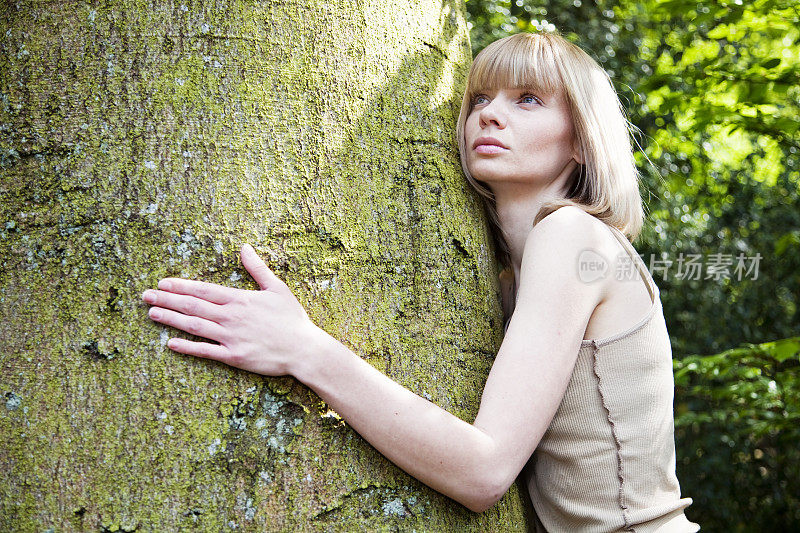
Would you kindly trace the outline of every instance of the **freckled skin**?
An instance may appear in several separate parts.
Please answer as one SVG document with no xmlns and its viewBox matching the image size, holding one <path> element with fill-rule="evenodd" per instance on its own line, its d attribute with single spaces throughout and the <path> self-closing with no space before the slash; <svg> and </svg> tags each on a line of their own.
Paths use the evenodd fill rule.
<svg viewBox="0 0 800 533">
<path fill-rule="evenodd" d="M 544 185 L 556 178 L 573 158 L 573 147 L 574 137 L 572 121 L 566 102 L 560 93 L 549 95 L 538 95 L 523 89 L 504 89 L 479 95 L 473 100 L 473 109 L 466 122 L 465 129 L 468 168 L 475 179 L 489 183 L 496 182 L 540 183 Z M 491 136 L 506 147 L 489 153 L 482 153 L 474 148 L 475 140 Z"/>
</svg>

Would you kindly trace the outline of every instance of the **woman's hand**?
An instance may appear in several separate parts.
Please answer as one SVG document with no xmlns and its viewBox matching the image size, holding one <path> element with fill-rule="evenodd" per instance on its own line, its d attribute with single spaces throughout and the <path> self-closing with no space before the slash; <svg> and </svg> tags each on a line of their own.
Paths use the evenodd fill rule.
<svg viewBox="0 0 800 533">
<path fill-rule="evenodd" d="M 158 282 L 158 290 L 146 290 L 141 297 L 152 306 L 148 315 L 155 321 L 219 343 L 195 342 L 180 338 L 170 338 L 166 346 L 177 352 L 216 360 L 235 367 L 265 375 L 280 375 L 291 374 L 295 364 L 325 333 L 311 322 L 305 311 L 286 285 L 265 264 L 250 245 L 243 245 L 240 257 L 244 266 L 262 289 L 258 291 L 236 289 L 215 284 L 176 278 L 165 278 Z"/>
</svg>

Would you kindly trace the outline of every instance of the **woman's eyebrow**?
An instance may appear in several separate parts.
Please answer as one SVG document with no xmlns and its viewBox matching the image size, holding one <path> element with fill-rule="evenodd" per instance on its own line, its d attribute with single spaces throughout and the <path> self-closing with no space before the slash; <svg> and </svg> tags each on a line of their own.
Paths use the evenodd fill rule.
<svg viewBox="0 0 800 533">
<path fill-rule="evenodd" d="M 543 96 L 548 94 L 548 91 L 545 91 L 542 87 L 533 85 L 526 85 L 524 86 L 520 86 L 516 88 L 517 90 L 535 93 L 537 96 L 541 95 Z"/>
</svg>

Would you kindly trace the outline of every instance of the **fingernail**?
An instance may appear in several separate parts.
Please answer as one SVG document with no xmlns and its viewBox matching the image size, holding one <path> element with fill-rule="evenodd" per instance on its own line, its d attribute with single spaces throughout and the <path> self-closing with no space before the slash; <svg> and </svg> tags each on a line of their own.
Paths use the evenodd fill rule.
<svg viewBox="0 0 800 533">
<path fill-rule="evenodd" d="M 162 317 L 162 313 L 160 309 L 155 308 L 151 308 L 149 311 L 149 316 L 154 319 L 159 319 Z"/>
<path fill-rule="evenodd" d="M 245 243 L 242 248 L 244 250 L 249 251 L 247 252 L 253 251 L 253 250 L 252 246 L 246 243 Z"/>
<path fill-rule="evenodd" d="M 168 291 L 172 289 L 172 284 L 170 281 L 164 280 L 160 280 L 158 284 L 158 288 L 162 290 Z"/>
<path fill-rule="evenodd" d="M 155 303 L 156 299 L 156 295 L 155 291 L 149 289 L 145 291 L 144 292 L 142 296 L 142 297 L 145 302 L 151 303 Z"/>
</svg>

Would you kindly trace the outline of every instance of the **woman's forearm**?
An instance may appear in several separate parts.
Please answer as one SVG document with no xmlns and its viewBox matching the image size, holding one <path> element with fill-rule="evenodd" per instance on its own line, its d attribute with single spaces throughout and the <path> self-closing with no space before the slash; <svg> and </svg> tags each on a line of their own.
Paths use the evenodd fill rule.
<svg viewBox="0 0 800 533">
<path fill-rule="evenodd" d="M 318 340 L 304 357 L 297 359 L 291 374 L 313 390 L 357 432 L 386 457 L 408 473 L 432 488 L 454 499 L 474 511 L 479 512 L 489 507 L 500 498 L 507 488 L 498 478 L 491 459 L 495 456 L 493 439 L 476 427 L 458 418 L 400 385 L 373 367 L 342 344 L 320 330 Z"/>
<path fill-rule="evenodd" d="M 293 375 L 312 389 L 380 452 L 415 478 L 477 512 L 487 509 L 503 495 L 529 459 L 549 425 L 567 388 L 588 320 L 604 294 L 602 285 L 589 286 L 574 277 L 568 267 L 581 250 L 591 247 L 596 238 L 588 229 L 575 230 L 551 215 L 530 234 L 532 252 L 523 263 L 526 276 L 520 276 L 519 301 L 485 384 L 479 412 L 471 425 L 414 394 L 381 373 L 315 325 L 285 283 L 279 280 L 249 245 L 242 248 L 242 263 L 262 289 L 250 291 L 179 278 L 160 279 L 159 290 L 146 290 L 142 298 L 151 305 L 149 316 L 156 321 L 214 342 L 203 342 L 171 337 L 166 345 L 176 352 L 212 359 L 235 367 L 265 375 Z M 563 242 L 570 242 L 570 251 L 564 252 Z"/>
</svg>

